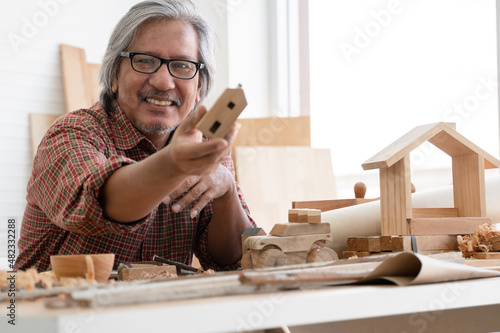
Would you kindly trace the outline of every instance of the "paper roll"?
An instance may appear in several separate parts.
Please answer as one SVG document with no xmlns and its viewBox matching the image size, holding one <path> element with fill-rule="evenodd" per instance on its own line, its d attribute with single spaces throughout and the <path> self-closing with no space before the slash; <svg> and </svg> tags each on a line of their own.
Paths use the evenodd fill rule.
<svg viewBox="0 0 500 333">
<path fill-rule="evenodd" d="M 355 236 L 381 235 L 380 201 L 374 201 L 358 205 L 325 212 L 322 213 L 322 220 L 331 224 L 333 248 L 340 256 L 346 249 L 346 241 L 348 237 Z M 412 194 L 412 206 L 415 208 L 453 208 L 453 189 L 451 185 L 431 190 L 416 193 Z M 487 216 L 492 218 L 492 223 L 500 223 L 500 176 L 492 176 L 485 179 L 485 183 Z"/>
</svg>

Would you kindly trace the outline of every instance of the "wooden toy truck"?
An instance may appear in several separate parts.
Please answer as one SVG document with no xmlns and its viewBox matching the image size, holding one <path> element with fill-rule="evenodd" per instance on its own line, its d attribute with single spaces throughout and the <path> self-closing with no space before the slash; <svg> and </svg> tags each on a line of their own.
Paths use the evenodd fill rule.
<svg viewBox="0 0 500 333">
<path fill-rule="evenodd" d="M 255 235 L 243 235 L 243 255 L 241 265 L 243 269 L 281 266 L 314 262 L 320 262 L 338 260 L 338 255 L 333 249 L 326 247 L 326 242 L 331 240 L 331 232 L 329 223 L 321 223 L 321 211 L 314 209 L 291 209 L 289 212 L 289 223 L 275 224 L 269 235 L 262 235 L 262 233 Z"/>
</svg>

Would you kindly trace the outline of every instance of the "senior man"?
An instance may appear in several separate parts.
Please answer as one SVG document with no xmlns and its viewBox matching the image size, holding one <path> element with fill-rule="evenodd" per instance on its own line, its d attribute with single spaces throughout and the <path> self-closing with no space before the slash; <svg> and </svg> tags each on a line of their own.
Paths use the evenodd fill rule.
<svg viewBox="0 0 500 333">
<path fill-rule="evenodd" d="M 206 140 L 195 126 L 207 110 L 200 104 L 213 86 L 215 65 L 213 52 L 214 38 L 211 27 L 189 0 L 154 0 L 142 2 L 132 7 L 117 25 L 110 39 L 103 61 L 100 77 L 103 88 L 99 102 L 90 108 L 75 111 L 59 118 L 46 134 L 38 149 L 28 187 L 27 204 L 22 225 L 16 269 L 50 269 L 50 255 L 67 254 L 116 253 L 115 262 L 149 261 L 155 255 L 190 265 L 194 253 L 204 268 L 224 270 L 237 268 L 241 257 L 241 235 L 246 228 L 254 226 L 240 189 L 235 182 L 233 164 L 229 154 L 230 146 L 237 132 L 235 124 L 224 139 Z"/>
</svg>

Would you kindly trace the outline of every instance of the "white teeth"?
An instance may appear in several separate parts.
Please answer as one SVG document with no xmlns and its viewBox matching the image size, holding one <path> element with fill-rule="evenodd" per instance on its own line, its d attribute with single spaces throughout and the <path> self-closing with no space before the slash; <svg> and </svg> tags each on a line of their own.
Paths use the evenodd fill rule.
<svg viewBox="0 0 500 333">
<path fill-rule="evenodd" d="M 149 98 L 150 99 L 146 99 L 147 102 L 151 104 L 153 104 L 159 106 L 169 106 L 175 104 L 171 101 L 161 101 Z"/>
</svg>

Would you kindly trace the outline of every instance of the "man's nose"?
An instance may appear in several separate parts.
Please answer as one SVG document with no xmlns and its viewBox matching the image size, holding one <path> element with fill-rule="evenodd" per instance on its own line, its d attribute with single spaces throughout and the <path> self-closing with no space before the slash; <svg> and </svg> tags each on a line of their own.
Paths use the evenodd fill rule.
<svg viewBox="0 0 500 333">
<path fill-rule="evenodd" d="M 162 90 L 164 91 L 175 88 L 175 79 L 170 73 L 168 69 L 166 64 L 162 64 L 158 70 L 158 71 L 152 74 L 151 73 L 150 84 L 159 90 Z"/>
</svg>

